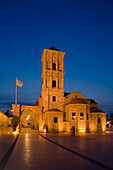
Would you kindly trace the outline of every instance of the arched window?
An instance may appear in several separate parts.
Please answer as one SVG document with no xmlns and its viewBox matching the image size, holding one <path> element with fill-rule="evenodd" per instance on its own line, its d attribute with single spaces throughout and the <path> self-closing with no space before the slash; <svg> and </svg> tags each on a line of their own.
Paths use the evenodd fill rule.
<svg viewBox="0 0 113 170">
<path fill-rule="evenodd" d="M 53 96 L 53 102 L 57 101 L 56 100 L 56 96 Z"/>
<path fill-rule="evenodd" d="M 56 117 L 54 117 L 54 123 L 58 123 L 58 118 Z"/>
<path fill-rule="evenodd" d="M 101 119 L 99 117 L 98 119 L 98 124 L 102 123 L 101 122 Z"/>
<path fill-rule="evenodd" d="M 54 79 L 52 82 L 52 87 L 56 87 L 56 81 Z"/>
<path fill-rule="evenodd" d="M 76 118 L 76 113 L 74 112 L 72 112 L 72 120 L 75 120 Z"/>
<path fill-rule="evenodd" d="M 53 63 L 52 68 L 54 70 L 56 70 L 56 63 Z"/>
<path fill-rule="evenodd" d="M 84 113 L 80 113 L 80 120 L 83 120 L 84 119 L 83 114 Z"/>
<path fill-rule="evenodd" d="M 87 121 L 89 118 L 89 116 L 87 112 Z"/>
<path fill-rule="evenodd" d="M 44 107 L 42 107 L 42 114 L 44 111 Z"/>
</svg>

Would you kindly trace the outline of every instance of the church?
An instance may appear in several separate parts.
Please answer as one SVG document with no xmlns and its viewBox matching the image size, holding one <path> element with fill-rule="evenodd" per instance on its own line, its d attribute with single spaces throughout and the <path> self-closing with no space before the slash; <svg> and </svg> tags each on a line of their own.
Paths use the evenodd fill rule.
<svg viewBox="0 0 113 170">
<path fill-rule="evenodd" d="M 40 132 L 61 132 L 70 133 L 71 129 L 74 129 L 75 134 L 76 133 L 84 133 L 105 132 L 106 130 L 106 113 L 102 111 L 102 110 L 98 108 L 98 104 L 92 99 L 88 99 L 84 96 L 81 94 L 77 92 L 67 93 L 64 92 L 64 73 L 65 75 L 64 66 L 64 60 L 65 52 L 60 51 L 53 46 L 52 47 L 48 49 L 44 49 L 42 55 L 41 59 L 42 63 L 42 87 L 41 96 L 39 96 L 38 101 L 35 106 L 31 106 L 15 104 L 12 104 L 13 111 L 13 115 L 12 126 L 16 127 L 19 123 L 20 131 L 21 133 L 22 128 L 26 128 L 30 127 L 30 128 L 38 130 Z"/>
</svg>

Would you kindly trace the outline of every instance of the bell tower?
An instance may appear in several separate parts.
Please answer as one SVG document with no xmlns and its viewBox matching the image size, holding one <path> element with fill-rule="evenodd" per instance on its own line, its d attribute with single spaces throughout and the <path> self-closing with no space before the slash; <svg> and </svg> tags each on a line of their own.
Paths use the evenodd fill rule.
<svg viewBox="0 0 113 170">
<path fill-rule="evenodd" d="M 64 62 L 64 58 L 65 52 L 62 52 L 57 49 L 53 46 L 52 47 L 48 49 L 44 49 L 43 52 L 41 60 L 42 60 L 42 93 L 41 91 L 42 97 L 42 102 L 44 110 L 44 112 L 48 110 L 54 109 L 58 109 L 62 111 L 63 111 L 64 95 L 64 73 L 65 73 L 63 68 Z"/>
</svg>

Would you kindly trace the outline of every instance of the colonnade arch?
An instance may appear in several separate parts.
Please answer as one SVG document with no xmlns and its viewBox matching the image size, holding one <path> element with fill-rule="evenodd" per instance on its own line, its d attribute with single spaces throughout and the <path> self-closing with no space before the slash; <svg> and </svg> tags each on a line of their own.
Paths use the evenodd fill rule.
<svg viewBox="0 0 113 170">
<path fill-rule="evenodd" d="M 21 112 L 20 121 L 20 133 L 22 128 L 22 127 L 34 129 L 36 130 L 37 128 L 37 117 L 35 113 L 36 112 L 34 112 L 31 110 L 24 110 Z"/>
</svg>

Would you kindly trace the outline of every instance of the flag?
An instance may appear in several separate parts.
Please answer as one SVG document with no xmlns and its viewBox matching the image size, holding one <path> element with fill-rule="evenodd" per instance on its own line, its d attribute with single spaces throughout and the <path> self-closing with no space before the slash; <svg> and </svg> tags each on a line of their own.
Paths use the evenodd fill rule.
<svg viewBox="0 0 113 170">
<path fill-rule="evenodd" d="M 24 86 L 23 85 L 23 82 L 22 82 L 17 79 L 16 80 L 16 85 L 20 87 Z"/>
</svg>

